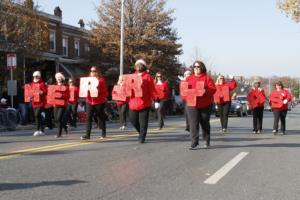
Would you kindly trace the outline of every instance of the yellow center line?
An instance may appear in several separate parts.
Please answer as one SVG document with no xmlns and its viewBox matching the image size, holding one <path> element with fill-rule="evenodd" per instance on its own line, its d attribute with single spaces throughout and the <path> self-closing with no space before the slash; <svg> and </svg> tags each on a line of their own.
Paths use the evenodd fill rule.
<svg viewBox="0 0 300 200">
<path fill-rule="evenodd" d="M 2 159 L 6 159 L 18 157 L 26 155 L 39 153 L 53 151 L 58 150 L 85 145 L 94 144 L 109 141 L 120 139 L 137 136 L 136 131 L 129 131 L 125 134 L 111 135 L 106 138 L 102 139 L 97 139 L 86 141 L 81 141 L 71 142 L 54 145 L 25 149 L 16 151 L 0 153 L 0 160 Z M 153 129 L 149 129 L 148 133 L 152 134 L 155 133 L 161 133 L 178 129 L 179 128 L 184 128 L 184 126 L 182 125 L 178 125 L 169 128 L 165 128 L 164 127 L 163 132 Z M 211 120 L 212 123 L 218 121 L 216 120 Z"/>
</svg>

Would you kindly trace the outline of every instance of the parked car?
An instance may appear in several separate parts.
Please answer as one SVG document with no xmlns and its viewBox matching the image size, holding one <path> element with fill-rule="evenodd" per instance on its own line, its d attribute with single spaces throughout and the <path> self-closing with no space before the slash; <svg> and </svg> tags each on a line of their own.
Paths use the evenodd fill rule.
<svg viewBox="0 0 300 200">
<path fill-rule="evenodd" d="M 246 105 L 241 103 L 240 101 L 236 100 L 232 100 L 231 103 L 229 114 L 230 115 L 241 117 L 243 116 L 247 116 L 247 109 Z M 218 105 L 215 105 L 214 109 L 215 111 L 215 116 L 218 117 L 219 117 L 219 110 Z"/>
<path fill-rule="evenodd" d="M 266 111 L 270 111 L 271 113 L 272 109 L 268 102 L 264 104 L 264 110 Z"/>
<path fill-rule="evenodd" d="M 249 115 L 253 114 L 252 113 L 252 111 L 249 105 L 249 103 L 247 99 L 247 96 L 245 95 L 238 95 L 236 98 L 236 100 L 240 102 L 242 105 L 246 106 L 248 116 Z"/>
</svg>

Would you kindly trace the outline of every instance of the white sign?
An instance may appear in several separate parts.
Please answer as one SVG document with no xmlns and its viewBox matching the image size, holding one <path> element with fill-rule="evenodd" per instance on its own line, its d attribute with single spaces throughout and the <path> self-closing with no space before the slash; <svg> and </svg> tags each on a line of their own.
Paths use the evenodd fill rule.
<svg viewBox="0 0 300 200">
<path fill-rule="evenodd" d="M 16 54 L 7 54 L 7 69 L 9 70 L 16 69 L 17 65 L 17 59 Z"/>
</svg>

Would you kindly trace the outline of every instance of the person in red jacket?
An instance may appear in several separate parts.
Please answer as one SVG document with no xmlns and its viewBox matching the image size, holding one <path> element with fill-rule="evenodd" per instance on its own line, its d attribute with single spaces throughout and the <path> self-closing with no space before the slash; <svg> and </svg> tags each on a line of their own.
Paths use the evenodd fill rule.
<svg viewBox="0 0 300 200">
<path fill-rule="evenodd" d="M 75 81 L 73 78 L 69 78 L 68 83 L 69 83 L 68 88 L 69 86 L 69 91 L 70 93 L 68 101 L 68 105 L 66 109 L 66 118 L 67 122 L 70 122 L 70 125 L 76 128 L 77 126 L 77 111 L 79 96 L 79 89 L 77 85 L 76 87 Z"/>
<path fill-rule="evenodd" d="M 127 101 L 116 101 L 118 111 L 119 115 L 120 125 L 121 123 L 120 130 L 125 130 L 125 129 L 127 125 L 126 118 L 127 120 L 128 105 Z M 122 76 L 120 76 L 117 84 L 120 85 L 124 84 L 123 83 Z"/>
<path fill-rule="evenodd" d="M 266 98 L 264 90 L 261 88 L 261 84 L 259 80 L 254 80 L 253 86 L 254 87 L 250 89 L 247 96 L 247 99 L 253 112 L 253 133 L 257 134 L 262 132 L 263 117 L 264 107 L 264 103 Z"/>
<path fill-rule="evenodd" d="M 216 86 L 217 91 L 226 91 L 227 94 L 223 95 L 222 98 L 218 97 L 218 102 L 215 102 L 218 107 L 220 116 L 220 120 L 222 129 L 221 128 L 222 133 L 226 133 L 227 132 L 228 122 L 228 117 L 230 109 L 231 104 L 231 100 L 230 93 L 232 91 L 236 88 L 236 82 L 233 76 L 231 75 L 229 76 L 230 82 L 226 82 L 224 76 L 221 75 L 217 77 Z M 226 96 L 227 98 L 224 97 Z"/>
<path fill-rule="evenodd" d="M 157 112 L 158 120 L 158 130 L 160 130 L 163 128 L 164 124 L 164 120 L 163 120 L 165 109 L 165 104 L 169 97 L 170 92 L 167 81 L 165 81 L 163 77 L 161 72 L 157 72 L 154 80 L 155 82 L 155 87 L 157 94 L 155 100 L 155 108 Z"/>
<path fill-rule="evenodd" d="M 208 148 L 210 145 L 210 118 L 213 102 L 213 96 L 216 91 L 215 85 L 211 77 L 207 74 L 207 70 L 205 64 L 200 61 L 195 61 L 193 64 L 193 69 L 194 73 L 187 78 L 188 85 L 190 89 L 196 89 L 197 82 L 204 82 L 204 88 L 205 92 L 203 96 L 198 96 L 196 99 L 196 106 L 188 106 L 187 110 L 188 112 L 188 117 L 190 126 L 190 130 L 192 141 L 191 145 L 190 150 L 196 149 L 199 144 L 199 122 L 203 133 L 203 138 L 205 141 L 204 148 Z"/>
<path fill-rule="evenodd" d="M 131 96 L 129 99 L 129 117 L 132 124 L 139 133 L 139 142 L 144 144 L 147 133 L 149 116 L 149 112 L 152 104 L 152 100 L 154 99 L 156 94 L 155 89 L 154 82 L 151 76 L 148 74 L 147 69 L 147 65 L 145 61 L 141 59 L 136 61 L 135 65 L 135 69 L 136 71 L 134 73 L 142 77 L 142 84 L 141 88 L 143 93 L 143 97 L 139 97 Z"/>
<path fill-rule="evenodd" d="M 55 74 L 56 84 L 56 85 L 61 86 L 65 86 L 67 89 L 64 91 L 60 91 L 61 97 L 58 99 L 63 100 L 63 104 L 54 104 L 54 118 L 56 125 L 58 129 L 57 135 L 54 137 L 58 138 L 62 137 L 62 130 L 64 127 L 67 133 L 67 131 L 66 126 L 64 118 L 66 109 L 68 103 L 69 95 L 69 91 L 67 86 L 65 83 L 65 76 L 60 72 L 59 72 Z"/>
<path fill-rule="evenodd" d="M 41 113 L 43 112 L 44 107 L 46 103 L 47 88 L 45 83 L 41 80 L 41 72 L 39 71 L 35 71 L 33 74 L 33 81 L 31 84 L 32 89 L 33 87 L 38 86 L 39 90 L 38 92 L 40 97 L 38 102 L 33 99 L 32 104 L 32 105 L 34 112 L 35 121 L 37 126 L 36 125 L 36 130 L 33 135 L 34 136 L 45 135 L 44 130 L 44 126 L 42 122 L 42 117 Z"/>
<path fill-rule="evenodd" d="M 106 82 L 103 76 L 99 74 L 97 69 L 94 65 L 90 70 L 90 77 L 96 77 L 99 81 L 98 88 L 97 86 L 98 92 L 98 96 L 96 97 L 91 97 L 90 92 L 88 92 L 88 96 L 86 98 L 86 106 L 87 118 L 86 131 L 86 135 L 80 137 L 83 141 L 84 140 L 90 139 L 91 130 L 92 126 L 92 121 L 94 113 L 96 113 L 97 119 L 99 125 L 102 130 L 102 134 L 101 138 L 105 138 L 106 136 L 106 115 L 104 111 L 106 100 L 107 102 L 108 92 Z"/>
<path fill-rule="evenodd" d="M 290 93 L 287 89 L 284 89 L 284 87 L 281 81 L 278 81 L 275 85 L 275 90 L 271 92 L 270 97 L 270 104 L 273 111 L 274 119 L 273 129 L 273 133 L 275 136 L 278 132 L 278 128 L 279 118 L 281 122 L 281 134 L 285 134 L 286 128 L 286 117 L 288 109 L 288 104 L 292 99 L 292 97 Z"/>
<path fill-rule="evenodd" d="M 182 100 L 183 107 L 184 111 L 184 113 L 186 120 L 186 126 L 185 131 L 189 131 L 188 132 L 190 131 L 189 125 L 189 122 L 187 112 L 187 107 L 186 100 L 184 96 L 181 96 Z M 186 81 L 187 78 L 192 74 L 190 70 L 186 70 L 188 71 L 185 71 L 183 77 L 182 76 L 178 76 L 178 78 L 182 81 Z"/>
</svg>

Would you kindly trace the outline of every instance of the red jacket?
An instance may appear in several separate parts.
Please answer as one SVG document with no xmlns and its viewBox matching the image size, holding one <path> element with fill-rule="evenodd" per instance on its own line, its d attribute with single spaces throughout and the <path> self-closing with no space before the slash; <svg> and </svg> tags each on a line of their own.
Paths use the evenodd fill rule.
<svg viewBox="0 0 300 200">
<path fill-rule="evenodd" d="M 98 97 L 94 97 L 94 98 L 90 96 L 90 92 L 88 92 L 88 96 L 86 98 L 86 103 L 88 103 L 92 105 L 96 105 L 105 103 L 107 101 L 108 93 L 107 87 L 105 79 L 101 76 L 99 76 L 99 84 L 97 90 L 98 88 Z"/>
<path fill-rule="evenodd" d="M 247 98 L 248 101 L 252 109 L 258 108 L 260 107 L 264 107 L 265 100 L 266 98 L 265 93 L 263 89 L 259 90 L 258 88 L 251 88 L 248 93 Z"/>
<path fill-rule="evenodd" d="M 156 92 L 154 82 L 152 78 L 147 72 L 144 72 L 141 74 L 143 82 L 142 85 L 143 97 L 130 97 L 129 100 L 129 108 L 132 110 L 141 110 L 145 108 L 151 107 L 152 103 L 152 98 L 153 100 L 156 96 Z"/>
<path fill-rule="evenodd" d="M 224 104 L 231 101 L 230 92 L 235 89 L 237 85 L 235 80 L 233 79 L 232 78 L 231 82 L 226 82 L 222 84 L 216 84 L 216 87 L 217 91 L 222 91 L 223 89 L 228 87 L 229 89 L 228 93 L 229 91 L 228 97 L 229 95 L 229 100 L 223 100 L 222 98 L 220 104 Z"/>
<path fill-rule="evenodd" d="M 196 83 L 199 81 L 204 81 L 205 93 L 203 96 L 199 97 L 197 97 L 196 104 L 195 108 L 204 108 L 208 106 L 213 104 L 214 101 L 213 96 L 216 91 L 216 87 L 211 77 L 205 73 L 201 73 L 200 76 L 195 76 L 195 74 L 193 74 L 187 78 L 188 86 L 189 84 L 189 89 L 195 89 L 196 87 Z"/>
<path fill-rule="evenodd" d="M 167 100 L 169 96 L 170 91 L 168 85 L 167 81 L 165 81 L 161 84 L 163 85 L 161 85 L 157 83 L 155 84 L 155 88 L 157 93 L 155 99 L 163 100 Z"/>
<path fill-rule="evenodd" d="M 37 82 L 33 82 L 31 83 L 31 87 L 33 87 L 33 85 L 39 85 L 40 91 L 44 92 L 41 94 L 40 95 L 40 100 L 41 101 L 37 102 L 32 101 L 32 106 L 33 108 L 40 107 L 44 107 L 46 104 L 47 88 L 44 82 L 40 80 Z"/>
<path fill-rule="evenodd" d="M 282 102 L 282 106 L 280 108 L 274 107 L 274 103 L 275 104 L 272 100 L 274 97 L 278 97 L 283 102 L 284 100 L 288 100 L 289 103 L 292 99 L 292 96 L 289 91 L 285 89 L 277 91 L 276 89 L 272 91 L 270 95 L 270 104 L 273 110 L 281 111 L 286 110 L 288 110 L 288 102 L 287 104 L 283 104 Z"/>
<path fill-rule="evenodd" d="M 71 90 L 73 88 L 74 88 L 74 100 L 71 99 L 71 94 L 69 95 L 70 99 L 69 97 L 68 103 L 73 104 L 74 104 L 74 105 L 78 103 L 79 97 L 79 88 L 77 86 L 73 86 L 71 87 L 70 85 L 69 88 L 69 92 L 71 93 Z"/>
</svg>

